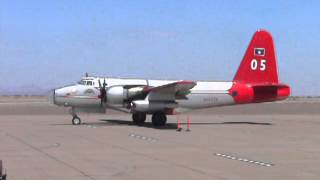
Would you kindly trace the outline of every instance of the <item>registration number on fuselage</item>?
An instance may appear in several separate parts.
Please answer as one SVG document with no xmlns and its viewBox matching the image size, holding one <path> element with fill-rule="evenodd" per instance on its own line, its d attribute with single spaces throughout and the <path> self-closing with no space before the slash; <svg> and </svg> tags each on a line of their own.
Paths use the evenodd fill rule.
<svg viewBox="0 0 320 180">
<path fill-rule="evenodd" d="M 220 100 L 216 97 L 205 97 L 207 98 L 203 98 L 203 102 L 210 103 L 216 103 Z"/>
</svg>

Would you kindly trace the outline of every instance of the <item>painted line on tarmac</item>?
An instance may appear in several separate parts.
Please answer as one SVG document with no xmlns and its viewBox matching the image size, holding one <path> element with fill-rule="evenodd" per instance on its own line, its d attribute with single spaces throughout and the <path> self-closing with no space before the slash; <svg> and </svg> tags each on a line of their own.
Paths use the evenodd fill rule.
<svg viewBox="0 0 320 180">
<path fill-rule="evenodd" d="M 151 142 L 157 142 L 158 140 L 154 138 L 141 135 L 132 133 L 131 132 L 128 136 L 132 138 L 133 138 L 146 141 Z"/>
<path fill-rule="evenodd" d="M 253 164 L 261 166 L 270 167 L 275 165 L 273 164 L 260 161 L 256 161 L 245 158 L 242 158 L 230 155 L 219 153 L 215 153 L 214 155 L 224 158 L 228 159 L 235 160 L 239 161 Z"/>
<path fill-rule="evenodd" d="M 85 125 L 86 128 L 97 128 L 97 126 L 93 125 Z"/>
</svg>

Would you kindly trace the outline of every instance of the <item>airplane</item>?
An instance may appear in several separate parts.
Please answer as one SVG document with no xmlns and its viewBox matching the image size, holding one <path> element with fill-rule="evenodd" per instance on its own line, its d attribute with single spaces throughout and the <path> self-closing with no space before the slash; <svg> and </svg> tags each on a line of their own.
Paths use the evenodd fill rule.
<svg viewBox="0 0 320 180">
<path fill-rule="evenodd" d="M 276 57 L 273 39 L 270 33 L 265 30 L 258 30 L 254 34 L 235 75 L 232 82 L 223 81 L 219 82 L 209 81 L 167 80 L 130 79 L 122 78 L 98 77 L 84 77 L 78 84 L 64 87 L 53 90 L 52 99 L 54 104 L 60 106 L 71 107 L 72 124 L 77 125 L 82 124 L 77 112 L 100 113 L 105 113 L 107 109 L 112 109 L 132 114 L 133 122 L 139 124 L 144 123 L 148 114 L 152 115 L 152 124 L 155 126 L 165 126 L 167 119 L 167 115 L 173 115 L 196 109 L 235 105 L 253 103 L 257 103 L 277 101 L 286 99 L 290 94 L 290 87 L 284 83 L 279 83 Z"/>
</svg>

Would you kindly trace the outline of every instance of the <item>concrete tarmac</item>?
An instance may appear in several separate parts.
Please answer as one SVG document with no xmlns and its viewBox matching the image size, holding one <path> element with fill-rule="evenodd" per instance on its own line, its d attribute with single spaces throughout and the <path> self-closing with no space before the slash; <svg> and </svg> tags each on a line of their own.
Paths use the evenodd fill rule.
<svg viewBox="0 0 320 180">
<path fill-rule="evenodd" d="M 297 102 L 271 103 L 215 108 L 197 111 L 186 114 L 180 115 L 183 129 L 180 133 L 176 131 L 177 116 L 169 116 L 167 126 L 160 128 L 155 128 L 151 125 L 149 116 L 146 125 L 137 126 L 133 124 L 129 115 L 112 111 L 104 115 L 80 115 L 84 124 L 77 126 L 71 125 L 71 116 L 67 113 L 67 109 L 56 107 L 44 101 L 13 101 L 0 102 L 0 157 L 3 161 L 9 180 L 18 180 L 25 179 L 36 180 L 87 179 L 104 180 L 108 179 L 123 180 L 140 180 L 149 179 L 158 180 L 169 179 L 182 180 L 197 179 L 239 180 L 300 179 L 320 179 L 320 102 Z M 191 120 L 191 131 L 186 133 L 188 115 Z"/>
</svg>

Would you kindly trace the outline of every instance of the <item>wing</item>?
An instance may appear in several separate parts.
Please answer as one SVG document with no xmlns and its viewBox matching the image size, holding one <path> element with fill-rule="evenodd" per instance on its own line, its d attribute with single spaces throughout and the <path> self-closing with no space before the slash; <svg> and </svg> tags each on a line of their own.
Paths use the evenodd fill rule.
<svg viewBox="0 0 320 180">
<path fill-rule="evenodd" d="M 186 96 L 186 95 L 190 93 L 190 89 L 192 89 L 196 84 L 196 82 L 190 81 L 178 81 L 173 83 L 172 83 L 150 88 L 145 89 L 145 92 L 148 93 L 148 100 L 151 101 L 174 101 L 177 99 L 187 99 Z"/>
</svg>

